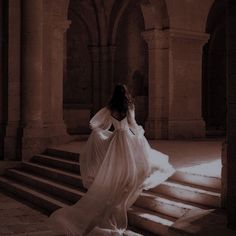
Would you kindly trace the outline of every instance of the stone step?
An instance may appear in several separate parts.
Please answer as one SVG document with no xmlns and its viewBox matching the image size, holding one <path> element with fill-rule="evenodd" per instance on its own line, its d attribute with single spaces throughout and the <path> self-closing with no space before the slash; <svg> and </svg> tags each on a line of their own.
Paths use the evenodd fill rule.
<svg viewBox="0 0 236 236">
<path fill-rule="evenodd" d="M 219 192 L 215 192 L 213 189 L 209 188 L 205 188 L 203 189 L 193 185 L 188 185 L 183 183 L 170 181 L 166 181 L 160 185 L 150 191 L 162 194 L 182 200 L 187 201 L 191 203 L 195 203 L 200 204 L 205 206 L 217 208 L 221 206 L 221 195 Z"/>
<path fill-rule="evenodd" d="M 129 230 L 125 230 L 127 231 L 122 235 L 127 236 L 143 236 L 143 235 Z"/>
<path fill-rule="evenodd" d="M 160 214 L 158 214 L 152 211 L 137 207 L 132 207 L 128 212 L 129 225 L 134 226 L 142 229 L 156 235 L 166 235 L 168 232 L 169 227 L 171 227 L 176 219 L 176 218 L 171 217 Z"/>
<path fill-rule="evenodd" d="M 0 176 L 0 187 L 11 193 L 15 195 L 13 196 L 19 197 L 27 201 L 28 202 L 33 204 L 37 206 L 41 209 L 46 210 L 47 213 L 51 213 L 59 208 L 67 206 L 66 204 L 53 198 L 50 196 L 44 193 L 39 192 L 34 190 L 30 187 L 23 185 L 25 184 L 20 183 L 8 178 Z"/>
<path fill-rule="evenodd" d="M 35 155 L 32 159 L 31 158 L 32 162 L 41 164 L 47 166 L 55 167 L 60 169 L 70 171 L 75 173 L 80 174 L 80 167 L 79 162 L 68 160 L 62 159 L 62 158 L 47 156 L 48 155 L 44 155 L 40 154 L 42 155 Z"/>
<path fill-rule="evenodd" d="M 64 183 L 68 185 L 68 186 L 72 186 L 83 189 L 82 178 L 77 174 L 73 173 L 59 169 L 52 167 L 46 166 L 31 162 L 22 162 L 21 167 L 24 170 L 30 173 L 33 173 L 43 177 L 45 177 L 60 183 Z"/>
<path fill-rule="evenodd" d="M 47 231 L 34 232 L 30 232 L 30 234 L 28 233 L 24 233 L 14 234 L 14 236 L 65 236 L 64 234 L 60 234 L 52 232 L 51 230 L 47 230 Z"/>
<path fill-rule="evenodd" d="M 66 235 L 62 234 L 55 233 L 50 230 L 47 231 L 35 232 L 26 233 L 14 234 L 14 236 L 64 236 Z"/>
<path fill-rule="evenodd" d="M 40 189 L 42 191 L 47 192 L 69 202 L 74 203 L 80 199 L 80 197 L 84 195 L 84 192 L 55 182 L 48 179 L 43 178 L 34 174 L 28 173 L 21 170 L 9 169 L 6 173 L 7 176 L 14 179 L 19 182 L 23 182 L 25 184 L 32 186 L 32 188 Z M 183 216 L 187 211 L 192 209 L 196 209 L 197 207 L 190 205 L 166 199 L 166 197 L 161 197 L 156 194 L 149 192 L 143 192 L 138 199 L 135 204 L 137 206 L 160 213 L 177 218 Z"/>
<path fill-rule="evenodd" d="M 57 196 L 60 198 L 66 199 L 66 201 L 74 203 L 80 199 L 80 197 L 84 195 L 84 192 L 69 187 L 41 177 L 34 174 L 28 173 L 21 170 L 9 169 L 6 173 L 6 175 L 19 181 L 24 183 L 33 187 Z M 198 208 L 191 205 L 186 204 L 174 201 L 175 200 L 169 200 L 164 197 L 161 197 L 156 194 L 149 192 L 143 192 L 140 196 L 138 200 L 136 201 L 135 205 L 150 210 L 170 216 L 175 217 L 180 217 L 185 214 L 189 210 Z"/>
<path fill-rule="evenodd" d="M 207 187 L 219 190 L 220 192 L 221 186 L 221 178 L 213 176 L 208 176 L 203 174 L 190 172 L 184 171 L 180 170 L 182 171 L 176 171 L 174 175 L 169 179 L 172 180 L 175 182 L 180 182 L 190 184 Z"/>
<path fill-rule="evenodd" d="M 43 154 L 46 155 L 56 157 L 62 158 L 68 160 L 70 160 L 78 162 L 79 160 L 80 154 L 78 153 L 67 151 L 59 149 L 53 148 L 47 148 Z"/>
<path fill-rule="evenodd" d="M 124 234 L 124 236 L 157 236 L 157 234 L 153 234 L 151 233 L 136 227 L 129 225 L 127 229 Z"/>
<path fill-rule="evenodd" d="M 53 198 L 46 193 L 39 192 L 26 185 L 22 183 L 17 182 L 13 179 L 11 179 L 4 177 L 0 177 L 0 187 L 14 194 L 14 196 L 19 197 L 25 200 L 29 203 L 32 203 L 45 211 L 49 214 L 58 209 L 67 206 L 64 202 L 56 200 L 57 199 Z M 136 227 L 130 227 L 125 233 L 126 236 L 154 236 L 157 232 L 161 233 L 157 230 L 162 228 L 161 227 L 156 220 L 160 219 L 155 215 L 153 216 L 148 212 L 140 209 L 138 213 L 136 209 L 132 209 L 128 211 L 129 218 L 132 223 Z M 145 212 L 146 216 L 139 216 L 140 211 Z M 138 221 L 142 222 L 141 231 L 140 228 L 137 224 Z M 150 233 L 144 232 L 148 228 Z M 152 218 L 154 218 L 156 222 L 152 222 Z M 152 226 L 156 229 L 150 228 L 149 230 L 149 226 Z M 158 224 L 159 228 L 155 228 Z M 152 231 L 155 231 L 154 235 Z M 144 223 L 147 222 L 147 226 L 146 223 Z"/>
<path fill-rule="evenodd" d="M 49 193 L 50 195 L 54 195 L 61 199 L 66 200 L 66 202 L 70 202 L 73 203 L 77 202 L 84 194 L 84 192 L 83 192 L 78 189 L 71 188 L 65 185 L 57 183 L 48 179 L 42 178 L 41 176 L 37 176 L 33 174 L 25 172 L 21 170 L 11 169 L 10 169 L 6 171 L 6 175 L 10 178 L 15 180 L 16 182 L 20 182 L 28 186 L 30 186 L 34 189 L 37 189 L 43 192 Z"/>
<path fill-rule="evenodd" d="M 185 214 L 190 210 L 197 209 L 204 209 L 204 206 L 190 205 L 192 204 L 186 203 L 177 199 L 172 198 L 165 195 L 154 193 L 149 191 L 145 191 L 140 194 L 140 195 L 136 202 L 135 201 L 135 206 L 149 210 L 154 211 L 157 213 L 160 213 L 171 217 L 178 218 L 182 217 Z"/>
</svg>

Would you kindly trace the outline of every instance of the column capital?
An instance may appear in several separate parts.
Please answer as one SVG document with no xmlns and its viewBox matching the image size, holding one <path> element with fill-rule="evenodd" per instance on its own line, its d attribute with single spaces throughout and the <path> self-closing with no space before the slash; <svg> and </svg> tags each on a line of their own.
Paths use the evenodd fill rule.
<svg viewBox="0 0 236 236">
<path fill-rule="evenodd" d="M 198 41 L 203 44 L 204 44 L 209 40 L 210 36 L 209 34 L 202 32 L 191 31 L 187 31 L 179 29 L 169 29 L 169 36 L 170 40 L 175 39 L 180 39 L 193 40 Z"/>
<path fill-rule="evenodd" d="M 58 17 L 53 17 L 52 22 L 53 22 L 51 26 L 50 27 L 51 30 L 55 32 L 57 32 L 61 34 L 65 33 L 69 27 L 71 23 L 71 21 L 69 20 L 64 20 L 64 19 L 62 20 Z"/>
<path fill-rule="evenodd" d="M 161 49 L 168 48 L 168 36 L 169 38 L 168 31 L 166 30 L 161 30 L 153 29 L 151 30 L 143 31 L 142 34 L 142 36 L 146 43 L 148 44 L 149 50 L 152 49 Z"/>
</svg>

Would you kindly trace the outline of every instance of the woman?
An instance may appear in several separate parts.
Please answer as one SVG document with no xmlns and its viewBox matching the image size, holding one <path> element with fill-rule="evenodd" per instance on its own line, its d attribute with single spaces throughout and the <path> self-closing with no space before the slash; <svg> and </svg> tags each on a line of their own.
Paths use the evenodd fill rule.
<svg viewBox="0 0 236 236">
<path fill-rule="evenodd" d="M 97 235 L 122 235 L 127 227 L 127 210 L 135 201 L 143 189 L 148 189 L 156 186 L 166 180 L 169 176 L 173 174 L 174 170 L 168 162 L 169 157 L 151 148 L 144 136 L 144 129 L 136 124 L 134 112 L 134 105 L 125 85 L 120 84 L 115 87 L 114 92 L 107 106 L 103 108 L 91 119 L 90 124 L 92 132 L 87 142 L 84 152 L 80 158 L 81 172 L 83 184 L 88 190 L 87 192 L 75 205 L 60 209 L 51 215 L 51 219 L 59 223 L 68 236 Z M 114 132 L 109 131 L 112 125 L 114 126 Z"/>
</svg>

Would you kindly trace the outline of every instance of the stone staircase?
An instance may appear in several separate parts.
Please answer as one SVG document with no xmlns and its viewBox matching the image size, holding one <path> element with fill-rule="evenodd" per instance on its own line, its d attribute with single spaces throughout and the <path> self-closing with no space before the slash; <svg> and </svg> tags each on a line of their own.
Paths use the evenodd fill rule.
<svg viewBox="0 0 236 236">
<path fill-rule="evenodd" d="M 220 194 L 220 190 L 221 182 L 219 178 L 184 172 L 177 171 L 170 179 L 157 187 L 148 191 L 142 193 L 132 208 L 128 211 L 129 225 L 126 235 L 137 235 L 141 236 L 166 235 L 169 228 L 173 225 L 175 221 L 183 216 L 189 211 L 195 209 L 200 209 L 219 208 L 221 203 Z M 87 191 L 83 188 L 80 173 L 79 158 L 79 154 L 66 151 L 49 148 L 42 154 L 36 155 L 28 162 L 22 162 L 21 167 L 17 169 L 8 169 L 4 176 L 0 176 L 0 187 L 13 194 L 39 207 L 49 214 L 59 208 L 77 202 Z"/>
</svg>

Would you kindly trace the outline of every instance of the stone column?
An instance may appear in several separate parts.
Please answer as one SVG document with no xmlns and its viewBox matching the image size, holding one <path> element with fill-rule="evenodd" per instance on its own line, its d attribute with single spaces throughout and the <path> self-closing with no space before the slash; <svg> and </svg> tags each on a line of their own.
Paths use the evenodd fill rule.
<svg viewBox="0 0 236 236">
<path fill-rule="evenodd" d="M 23 121 L 26 127 L 42 127 L 42 84 L 43 66 L 42 68 L 43 60 L 43 52 L 42 48 L 43 44 L 43 0 L 24 0 L 22 7 L 22 53 L 23 51 L 22 60 L 23 94 L 22 92 L 23 98 Z"/>
<path fill-rule="evenodd" d="M 109 78 L 109 67 L 110 51 L 110 47 L 108 46 L 101 46 L 100 49 L 100 64 L 101 82 L 100 92 L 101 102 L 101 106 L 103 106 L 106 104 L 111 92 L 111 78 Z"/>
<path fill-rule="evenodd" d="M 114 72 L 115 60 L 114 62 L 115 58 L 116 46 L 112 45 L 110 46 L 109 47 L 109 62 L 110 62 L 108 66 L 108 76 L 110 81 L 110 85 L 111 89 L 110 94 L 112 93 L 115 86 L 114 77 Z"/>
<path fill-rule="evenodd" d="M 155 30 L 146 31 L 142 33 L 143 37 L 146 42 L 148 46 L 149 60 L 149 77 L 148 88 L 149 86 L 148 95 L 148 119 L 145 125 L 146 135 L 151 139 L 157 139 L 166 138 L 168 134 L 167 125 L 167 110 L 168 106 L 167 102 L 168 90 L 167 91 L 168 85 L 167 83 L 168 79 L 168 31 L 161 31 L 154 29 Z"/>
<path fill-rule="evenodd" d="M 43 92 L 42 101 L 43 111 L 42 115 L 43 119 L 43 128 L 44 142 L 46 142 L 44 148 L 53 145 L 68 142 L 70 138 L 67 133 L 67 129 L 63 117 L 63 84 L 64 66 L 65 44 L 65 33 L 69 27 L 70 23 L 66 18 L 65 13 L 69 2 L 66 0 L 61 1 L 53 0 L 48 1 L 44 1 L 44 9 L 43 42 L 43 84 L 42 82 Z"/>
<path fill-rule="evenodd" d="M 42 92 L 43 70 L 43 4 L 43 0 L 24 0 L 22 3 L 22 58 L 21 56 L 22 64 L 22 123 L 23 127 L 22 148 L 22 155 L 23 159 L 28 159 L 34 154 L 42 150 L 42 146 L 41 139 L 43 135 L 42 122 Z"/>
<path fill-rule="evenodd" d="M 226 208 L 227 204 L 227 190 L 228 186 L 227 177 L 227 171 L 228 167 L 227 162 L 227 143 L 225 140 L 222 144 L 221 155 L 222 164 L 221 175 L 221 206 L 224 208 Z"/>
<path fill-rule="evenodd" d="M 92 113 L 94 113 L 100 109 L 100 108 L 106 104 L 112 92 L 112 90 L 114 85 L 113 76 L 114 56 L 115 50 L 115 46 L 90 46 L 89 48 L 91 55 L 93 72 L 92 70 L 93 82 L 93 109 Z"/>
<path fill-rule="evenodd" d="M 201 93 L 202 87 L 202 48 L 209 38 L 208 34 L 178 30 L 171 29 L 173 30 L 169 30 L 169 103 L 168 134 L 168 138 L 184 138 L 205 137 L 205 124 L 202 117 L 202 97 Z"/>
<path fill-rule="evenodd" d="M 99 109 L 101 106 L 100 89 L 101 91 L 100 86 L 101 86 L 100 81 L 101 76 L 100 75 L 100 51 L 98 46 L 90 46 L 89 49 L 91 57 L 92 63 L 92 73 L 93 95 L 93 107 L 92 114 L 96 113 Z"/>
<path fill-rule="evenodd" d="M 0 36 L 1 34 L 0 43 L 0 95 L 1 93 L 0 98 L 0 160 L 4 159 L 3 158 L 3 150 L 4 144 L 3 146 L 4 134 L 5 132 L 3 122 L 4 124 L 3 117 L 3 76 L 3 57 L 4 39 L 3 23 L 3 19 L 6 18 L 3 14 L 4 14 L 3 1 L 1 0 L 0 3 L 0 10 L 1 8 L 0 15 Z"/>
<path fill-rule="evenodd" d="M 19 147 L 19 142 L 18 138 L 20 115 L 20 43 L 21 9 L 20 0 L 8 0 L 8 34 L 7 57 L 3 59 L 6 60 L 8 65 L 7 68 L 7 75 L 5 75 L 5 79 L 7 79 L 7 82 L 5 98 L 8 102 L 4 104 L 6 111 L 7 115 L 7 119 L 5 132 L 4 143 L 4 160 L 15 160 L 20 158 Z"/>
<path fill-rule="evenodd" d="M 59 17 L 54 16 L 52 19 L 52 24 L 49 28 L 51 32 L 45 38 L 45 42 L 49 41 L 49 46 L 48 51 L 49 49 L 50 54 L 48 55 L 50 59 L 49 78 L 51 86 L 50 93 L 50 98 L 49 96 L 50 103 L 51 119 L 49 124 L 52 130 L 48 134 L 54 136 L 62 136 L 62 138 L 67 135 L 66 128 L 63 118 L 63 86 L 64 52 L 64 35 L 70 25 L 70 21 L 62 19 Z M 53 135 L 52 134 L 53 131 Z"/>
<path fill-rule="evenodd" d="M 231 228 L 236 229 L 236 167 L 236 34 L 235 27 L 236 17 L 235 13 L 236 9 L 236 1 L 232 0 L 227 0 L 226 13 L 226 25 L 227 59 L 227 167 L 227 198 L 226 196 L 227 203 L 226 203 L 228 219 L 228 226 Z"/>
</svg>

